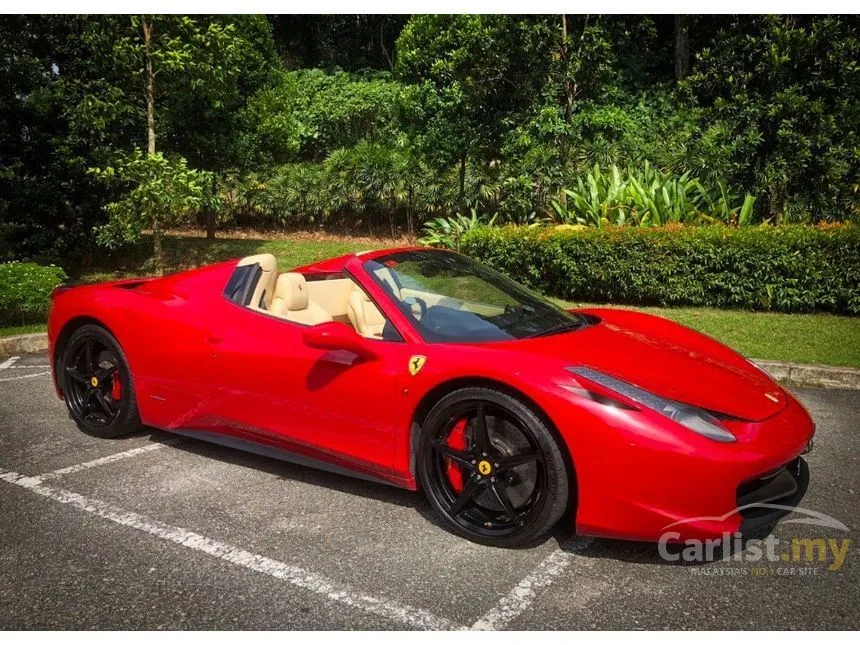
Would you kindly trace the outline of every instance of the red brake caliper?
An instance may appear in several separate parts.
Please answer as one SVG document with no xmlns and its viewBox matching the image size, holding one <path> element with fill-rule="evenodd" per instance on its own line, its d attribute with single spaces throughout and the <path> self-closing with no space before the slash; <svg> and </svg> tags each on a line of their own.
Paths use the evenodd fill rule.
<svg viewBox="0 0 860 645">
<path fill-rule="evenodd" d="M 112 381 L 111 396 L 114 401 L 120 401 L 122 394 L 122 388 L 120 380 L 120 376 L 118 370 L 115 370 L 112 375 Z"/>
<path fill-rule="evenodd" d="M 466 419 L 464 418 L 457 422 L 451 431 L 447 440 L 447 445 L 456 450 L 465 450 L 466 446 L 465 430 L 466 426 Z M 446 459 L 446 474 L 452 486 L 457 493 L 461 492 L 463 487 L 463 474 L 461 468 L 452 459 Z"/>
</svg>

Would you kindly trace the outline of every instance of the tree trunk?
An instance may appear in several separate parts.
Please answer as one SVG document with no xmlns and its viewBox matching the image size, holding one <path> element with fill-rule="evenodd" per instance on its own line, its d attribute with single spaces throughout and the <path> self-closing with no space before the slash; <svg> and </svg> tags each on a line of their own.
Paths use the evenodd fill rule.
<svg viewBox="0 0 860 645">
<path fill-rule="evenodd" d="M 413 186 L 410 184 L 408 192 L 407 222 L 407 227 L 408 233 L 411 237 L 414 233 L 413 208 Z"/>
<path fill-rule="evenodd" d="M 390 55 L 385 45 L 384 36 L 385 16 L 381 16 L 380 19 L 379 42 L 381 51 L 388 64 L 390 72 L 394 72 L 394 61 Z"/>
<path fill-rule="evenodd" d="M 574 95 L 574 85 L 565 68 L 564 81 L 565 98 L 564 111 L 564 119 L 566 124 L 570 125 L 572 117 L 572 110 Z M 562 13 L 562 58 L 566 67 L 569 62 L 569 47 L 568 38 L 567 15 Z"/>
<path fill-rule="evenodd" d="M 787 191 L 784 184 L 778 183 L 769 191 L 767 209 L 774 225 L 778 226 L 782 224 Z"/>
<path fill-rule="evenodd" d="M 158 218 L 153 218 L 152 226 L 153 248 L 153 254 L 156 274 L 160 276 L 164 275 L 164 267 L 162 247 L 162 234 Z"/>
<path fill-rule="evenodd" d="M 145 86 L 144 90 L 146 105 L 147 134 L 148 154 L 153 155 L 156 151 L 155 128 L 155 76 L 153 68 L 151 52 L 152 44 L 152 24 L 148 16 L 142 14 L 141 23 L 144 40 L 145 72 Z"/>
<path fill-rule="evenodd" d="M 216 235 L 216 213 L 211 204 L 206 206 L 204 216 L 205 216 L 206 234 L 207 239 L 215 239 Z M 213 179 L 211 184 L 211 188 L 213 201 L 217 191 L 217 185 L 215 175 L 213 175 Z"/>
<path fill-rule="evenodd" d="M 152 44 L 152 24 L 149 17 L 141 14 L 141 25 L 144 42 L 144 67 L 145 71 L 144 88 L 146 107 L 147 133 L 147 152 L 150 156 L 155 154 L 156 150 L 155 127 L 155 75 L 153 67 L 151 54 Z M 161 234 L 159 218 L 159 214 L 154 214 L 152 224 L 153 248 L 153 254 L 156 274 L 160 276 L 164 274 L 164 267 L 161 241 Z"/>
<path fill-rule="evenodd" d="M 575 56 L 578 60 L 581 56 L 590 16 L 586 14 L 583 20 L 583 27 L 576 52 L 572 52 L 568 26 L 567 14 L 561 14 L 562 22 L 561 27 L 562 41 L 560 54 L 562 66 L 563 105 L 564 121 L 567 127 L 568 131 L 559 143 L 560 164 L 562 171 L 567 167 L 570 145 L 573 105 L 579 90 L 576 78 L 570 75 L 571 56 Z"/>
<path fill-rule="evenodd" d="M 689 15 L 675 15 L 674 39 L 675 41 L 675 79 L 679 82 L 685 79 L 690 73 L 689 19 Z"/>
<path fill-rule="evenodd" d="M 216 235 L 216 215 L 214 211 L 211 207 L 207 207 L 205 211 L 206 239 L 215 239 Z"/>
<path fill-rule="evenodd" d="M 465 183 L 466 161 L 467 154 L 465 152 L 461 155 L 459 170 L 459 207 L 465 210 Z"/>
</svg>

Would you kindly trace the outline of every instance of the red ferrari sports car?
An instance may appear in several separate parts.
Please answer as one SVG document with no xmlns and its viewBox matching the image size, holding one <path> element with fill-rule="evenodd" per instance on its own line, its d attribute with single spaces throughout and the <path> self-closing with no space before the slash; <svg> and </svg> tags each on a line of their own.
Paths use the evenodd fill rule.
<svg viewBox="0 0 860 645">
<path fill-rule="evenodd" d="M 101 437 L 117 437 L 144 425 L 412 489 L 422 489 L 446 527 L 472 540 L 498 546 L 520 546 L 542 537 L 562 518 L 580 534 L 656 541 L 670 524 L 684 537 L 709 538 L 771 525 L 804 495 L 809 474 L 801 455 L 810 447 L 815 425 L 802 406 L 758 367 L 722 344 L 666 319 L 622 309 L 564 310 L 467 257 L 444 250 L 406 248 L 352 254 L 279 273 L 275 256 L 263 254 L 162 277 L 56 289 L 48 324 L 55 386 L 80 430 Z"/>
</svg>

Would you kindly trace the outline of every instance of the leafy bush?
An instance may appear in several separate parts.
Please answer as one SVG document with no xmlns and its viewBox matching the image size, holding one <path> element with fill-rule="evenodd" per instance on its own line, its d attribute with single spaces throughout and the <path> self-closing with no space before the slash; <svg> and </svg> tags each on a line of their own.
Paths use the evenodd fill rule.
<svg viewBox="0 0 860 645">
<path fill-rule="evenodd" d="M 691 141 L 685 167 L 727 178 L 733 185 L 742 186 L 759 197 L 758 209 L 763 216 L 777 221 L 842 220 L 858 213 L 858 194 L 850 189 L 858 174 L 858 150 L 860 143 L 858 100 L 860 41 L 856 22 L 829 16 L 794 17 L 789 16 L 732 16 L 725 27 L 713 35 L 713 41 L 699 51 L 692 75 L 680 85 L 700 109 L 700 135 Z"/>
<path fill-rule="evenodd" d="M 575 189 L 564 189 L 565 203 L 552 202 L 555 213 L 562 222 L 592 226 L 619 225 L 659 226 L 671 223 L 688 223 L 701 224 L 737 221 L 749 223 L 755 198 L 748 195 L 742 204 L 729 192 L 724 182 L 718 181 L 714 187 L 707 187 L 687 173 L 678 176 L 656 170 L 647 163 L 641 171 L 629 168 L 623 175 L 614 164 L 606 173 L 596 164 L 592 170 L 577 179 Z"/>
<path fill-rule="evenodd" d="M 496 215 L 492 216 L 488 221 L 484 222 L 478 217 L 476 211 L 472 209 L 470 218 L 460 214 L 453 217 L 441 217 L 431 220 L 425 224 L 423 237 L 419 238 L 419 243 L 427 246 L 452 248 L 458 251 L 460 244 L 460 239 L 468 232 L 483 225 L 491 226 L 495 223 Z"/>
<path fill-rule="evenodd" d="M 68 278 L 62 268 L 54 266 L 43 266 L 33 263 L 10 262 L 0 265 L 0 325 L 23 324 L 34 322 L 41 322 L 46 319 L 50 301 L 50 292 Z"/>
<path fill-rule="evenodd" d="M 546 294 L 570 300 L 668 306 L 688 305 L 790 311 L 828 311 L 860 315 L 860 228 L 852 225 L 745 227 L 710 226 L 706 227 L 675 226 L 658 228 L 611 227 L 576 230 L 531 229 L 522 227 L 478 228 L 467 233 L 460 242 L 461 251 Z"/>
<path fill-rule="evenodd" d="M 240 153 L 246 166 L 270 166 L 277 163 L 304 161 L 320 162 L 335 149 L 352 146 L 365 137 L 377 137 L 395 121 L 402 101 L 403 86 L 382 73 L 369 76 L 352 75 L 339 71 L 331 74 L 315 69 L 284 72 L 278 76 L 278 82 L 274 87 L 262 90 L 251 98 L 241 116 L 243 127 L 240 144 Z"/>
</svg>

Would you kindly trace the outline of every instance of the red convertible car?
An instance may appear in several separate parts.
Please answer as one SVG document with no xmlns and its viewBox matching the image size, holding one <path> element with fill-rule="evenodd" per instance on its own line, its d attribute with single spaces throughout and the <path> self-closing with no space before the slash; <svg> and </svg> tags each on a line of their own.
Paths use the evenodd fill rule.
<svg viewBox="0 0 860 645">
<path fill-rule="evenodd" d="M 802 406 L 758 367 L 724 345 L 667 319 L 620 309 L 564 310 L 459 253 L 432 249 L 406 248 L 352 254 L 279 273 L 275 256 L 263 254 L 162 277 L 57 289 L 53 297 L 48 333 L 56 388 L 81 431 L 102 437 L 117 437 L 144 425 L 424 492 L 446 527 L 472 540 L 498 546 L 518 546 L 543 537 L 562 519 L 579 534 L 657 541 L 669 525 L 684 538 L 707 538 L 769 526 L 801 499 L 808 484 L 808 470 L 801 456 L 810 446 L 815 426 Z"/>
</svg>

